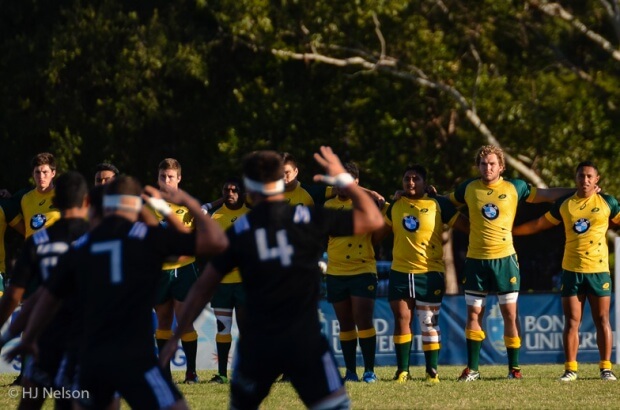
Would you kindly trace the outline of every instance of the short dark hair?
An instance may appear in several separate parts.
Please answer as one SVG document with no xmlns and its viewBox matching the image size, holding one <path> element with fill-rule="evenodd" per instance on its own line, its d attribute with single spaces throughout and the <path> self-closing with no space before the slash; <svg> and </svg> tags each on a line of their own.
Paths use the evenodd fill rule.
<svg viewBox="0 0 620 410">
<path fill-rule="evenodd" d="M 264 150 L 262 151 L 255 151 L 249 154 L 244 157 L 243 164 L 243 174 L 248 178 L 255 181 L 263 183 L 278 181 L 284 177 L 283 161 L 283 157 L 275 151 Z"/>
<path fill-rule="evenodd" d="M 597 174 L 599 174 L 599 171 L 597 166 L 591 161 L 583 161 L 579 163 L 576 168 L 576 173 L 579 172 L 580 169 L 584 167 L 591 167 L 595 169 Z"/>
<path fill-rule="evenodd" d="M 289 164 L 295 168 L 298 168 L 297 163 L 293 155 L 287 152 L 283 152 L 281 155 L 283 164 Z"/>
<path fill-rule="evenodd" d="M 427 179 L 427 171 L 425 167 L 421 165 L 417 164 L 407 166 L 403 173 L 403 175 L 410 171 L 414 172 L 421 176 L 424 181 L 428 180 Z"/>
<path fill-rule="evenodd" d="M 31 170 L 38 166 L 44 165 L 48 165 L 52 171 L 56 171 L 56 163 L 53 154 L 46 152 L 42 152 L 34 156 L 31 161 Z"/>
<path fill-rule="evenodd" d="M 136 178 L 130 176 L 122 175 L 117 177 L 111 182 L 105 186 L 105 195 L 129 195 L 140 196 L 142 192 L 142 187 L 140 183 Z"/>
<path fill-rule="evenodd" d="M 88 193 L 88 188 L 86 180 L 79 172 L 73 171 L 69 171 L 57 178 L 55 184 L 55 192 L 52 201 L 55 207 L 62 211 L 71 208 L 81 207 L 85 198 Z"/>
<path fill-rule="evenodd" d="M 117 167 L 110 163 L 104 162 L 96 165 L 95 170 L 95 172 L 105 171 L 109 171 L 113 172 L 116 177 L 120 172 Z"/>
<path fill-rule="evenodd" d="M 343 164 L 343 166 L 346 171 L 356 179 L 360 178 L 359 177 L 359 169 L 356 163 L 352 162 L 347 162 Z"/>
</svg>

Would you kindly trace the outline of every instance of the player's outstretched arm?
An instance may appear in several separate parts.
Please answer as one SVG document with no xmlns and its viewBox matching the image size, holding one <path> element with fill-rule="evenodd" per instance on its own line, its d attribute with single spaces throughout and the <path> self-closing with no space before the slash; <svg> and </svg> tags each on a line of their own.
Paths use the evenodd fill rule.
<svg viewBox="0 0 620 410">
<path fill-rule="evenodd" d="M 355 183 L 353 178 L 344 168 L 338 156 L 332 151 L 331 147 L 325 146 L 321 146 L 319 152 L 314 154 L 315 159 L 325 170 L 326 175 L 314 175 L 314 181 L 318 182 L 322 182 L 345 189 L 353 204 L 354 234 L 359 234 L 368 233 L 380 228 L 383 224 L 383 218 L 378 208 L 371 197 Z"/>
<path fill-rule="evenodd" d="M 194 218 L 194 225 L 196 233 L 196 256 L 208 256 L 223 252 L 228 245 L 228 240 L 224 232 L 221 228 L 210 216 L 203 213 L 199 202 L 185 191 L 181 190 L 169 191 L 165 192 L 156 190 L 152 187 L 145 187 L 145 192 L 148 200 L 151 205 L 155 202 L 156 210 L 163 213 L 167 218 L 168 222 L 174 220 L 178 221 L 178 218 L 170 217 L 171 213 L 169 206 L 166 211 L 160 201 L 167 201 L 173 203 L 187 207 L 189 211 Z M 161 197 L 160 200 L 148 198 L 157 198 L 158 193 Z"/>
<path fill-rule="evenodd" d="M 553 202 L 562 197 L 571 194 L 577 190 L 574 188 L 537 188 L 535 196 L 531 199 L 531 203 Z"/>
<path fill-rule="evenodd" d="M 513 227 L 512 234 L 515 236 L 520 236 L 533 234 L 550 228 L 556 225 L 551 222 L 543 215 L 537 219 L 529 221 L 523 224 Z"/>
<path fill-rule="evenodd" d="M 191 288 L 185 300 L 181 311 L 177 318 L 177 327 L 172 337 L 166 344 L 160 355 L 160 364 L 163 365 L 168 363 L 173 356 L 177 349 L 179 340 L 184 333 L 186 333 L 206 305 L 212 298 L 216 288 L 222 279 L 222 275 L 209 263 Z"/>
</svg>

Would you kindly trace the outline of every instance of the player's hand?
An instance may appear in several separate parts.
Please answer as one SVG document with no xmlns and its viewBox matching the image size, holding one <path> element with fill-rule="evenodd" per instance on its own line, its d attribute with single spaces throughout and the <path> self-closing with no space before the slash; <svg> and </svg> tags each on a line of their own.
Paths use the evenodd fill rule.
<svg viewBox="0 0 620 410">
<path fill-rule="evenodd" d="M 320 152 L 314 154 L 315 159 L 325 170 L 325 175 L 315 175 L 313 179 L 316 182 L 324 182 L 329 184 L 333 184 L 329 177 L 334 177 L 346 173 L 346 172 L 339 158 L 332 150 L 330 146 L 321 146 L 319 150 Z"/>
<path fill-rule="evenodd" d="M 159 354 L 159 362 L 161 367 L 165 368 L 173 357 L 178 349 L 178 338 L 172 337 L 174 338 L 169 339 L 162 350 Z"/>
<path fill-rule="evenodd" d="M 380 209 L 382 209 L 386 202 L 385 198 L 377 192 L 373 190 L 367 190 L 368 193 L 373 199 L 379 208 Z"/>
<path fill-rule="evenodd" d="M 426 192 L 429 197 L 436 197 L 438 194 L 436 187 L 432 185 L 428 185 L 426 188 Z"/>
<path fill-rule="evenodd" d="M 28 342 L 22 341 L 14 347 L 3 355 L 4 360 L 9 363 L 18 356 L 25 357 L 26 355 L 30 355 L 36 358 L 38 355 L 38 347 L 36 342 Z"/>
</svg>

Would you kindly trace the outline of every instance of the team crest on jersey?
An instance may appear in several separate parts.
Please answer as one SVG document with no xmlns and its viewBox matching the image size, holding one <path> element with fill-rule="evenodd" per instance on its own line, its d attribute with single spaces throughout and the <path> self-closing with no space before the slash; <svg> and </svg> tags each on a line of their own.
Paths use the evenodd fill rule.
<svg viewBox="0 0 620 410">
<path fill-rule="evenodd" d="M 584 233 L 589 230 L 590 224 L 590 220 L 583 218 L 578 219 L 573 225 L 573 231 L 578 234 L 580 234 Z"/>
<path fill-rule="evenodd" d="M 47 221 L 47 217 L 43 214 L 35 214 L 31 219 L 30 223 L 30 227 L 35 230 L 37 230 L 43 227 Z"/>
<path fill-rule="evenodd" d="M 414 232 L 418 230 L 420 226 L 420 222 L 419 221 L 415 216 L 409 215 L 410 216 L 405 216 L 402 221 L 402 222 L 404 229 L 410 232 Z"/>
<path fill-rule="evenodd" d="M 484 217 L 489 220 L 493 220 L 499 217 L 499 208 L 495 205 L 491 203 L 488 203 L 483 206 L 481 211 L 482 211 L 483 218 Z"/>
</svg>

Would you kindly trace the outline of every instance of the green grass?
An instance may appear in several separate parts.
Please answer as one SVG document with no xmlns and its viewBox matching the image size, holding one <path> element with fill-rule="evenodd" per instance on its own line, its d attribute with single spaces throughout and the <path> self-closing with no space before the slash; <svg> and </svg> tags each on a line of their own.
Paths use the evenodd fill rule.
<svg viewBox="0 0 620 410">
<path fill-rule="evenodd" d="M 619 382 L 603 382 L 598 377 L 597 364 L 580 364 L 579 380 L 569 383 L 562 383 L 557 380 L 564 370 L 562 364 L 550 365 L 523 365 L 524 380 L 506 380 L 507 366 L 481 366 L 482 380 L 469 383 L 457 383 L 456 380 L 463 366 L 440 366 L 441 383 L 434 385 L 427 384 L 423 378 L 425 369 L 419 367 L 411 368 L 413 380 L 402 385 L 391 381 L 395 367 L 377 367 L 379 382 L 374 384 L 356 383 L 347 382 L 347 387 L 354 409 L 400 409 L 423 408 L 428 409 L 469 408 L 492 409 L 498 408 L 541 409 L 571 409 L 618 408 L 618 393 L 620 386 Z M 213 375 L 214 371 L 199 371 L 202 382 L 195 385 L 178 385 L 190 406 L 195 409 L 228 409 L 229 385 L 209 384 L 205 382 Z M 304 407 L 290 383 L 275 383 L 267 399 L 263 402 L 262 409 L 300 409 Z M 0 408 L 17 408 L 17 400 L 9 397 L 9 384 L 16 375 L 1 374 L 0 379 Z M 175 372 L 174 379 L 181 380 L 182 372 Z M 44 408 L 51 409 L 53 404 L 49 401 Z"/>
</svg>

